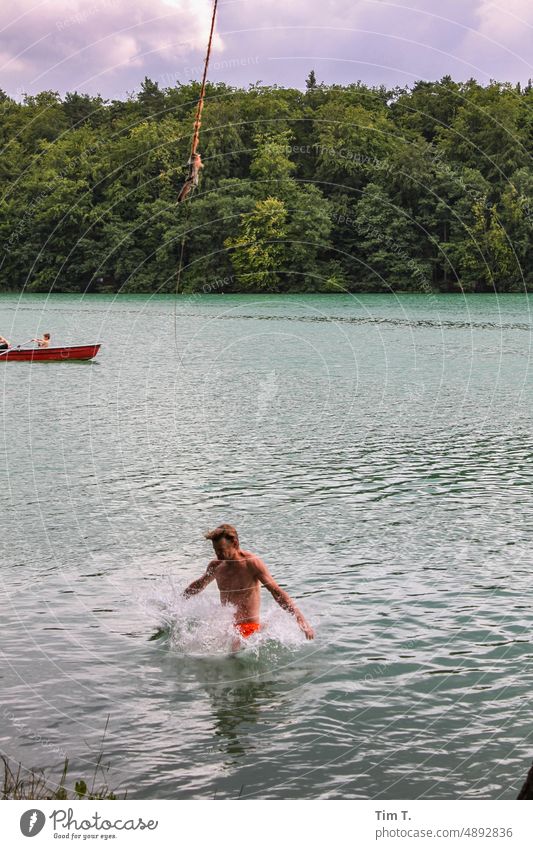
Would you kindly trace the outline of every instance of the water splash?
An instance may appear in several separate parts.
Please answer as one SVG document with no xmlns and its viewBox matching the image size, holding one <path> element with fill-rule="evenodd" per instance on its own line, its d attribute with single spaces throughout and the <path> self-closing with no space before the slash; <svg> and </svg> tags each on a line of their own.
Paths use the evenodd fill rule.
<svg viewBox="0 0 533 849">
<path fill-rule="evenodd" d="M 184 600 L 182 593 L 185 586 L 178 586 L 169 578 L 155 587 L 153 592 L 143 602 L 144 610 L 157 625 L 157 629 L 150 639 L 164 642 L 172 651 L 189 656 L 222 656 L 230 654 L 236 637 L 240 643 L 240 654 L 270 654 L 277 649 L 295 650 L 306 644 L 306 639 L 293 618 L 279 607 L 266 607 L 261 618 L 261 630 L 246 639 L 239 636 L 233 625 L 235 608 L 231 605 L 221 605 L 217 597 L 206 592 Z"/>
</svg>

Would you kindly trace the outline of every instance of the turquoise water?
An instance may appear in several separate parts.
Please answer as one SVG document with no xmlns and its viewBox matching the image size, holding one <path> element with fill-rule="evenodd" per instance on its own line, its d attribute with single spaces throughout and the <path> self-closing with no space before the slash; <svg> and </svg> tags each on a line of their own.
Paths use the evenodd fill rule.
<svg viewBox="0 0 533 849">
<path fill-rule="evenodd" d="M 20 341 L 49 330 L 55 343 L 103 342 L 95 363 L 0 364 L 3 400 L 1 525 L 2 589 L 1 749 L 24 765 L 54 767 L 70 756 L 73 778 L 90 773 L 109 716 L 104 751 L 110 785 L 134 798 L 514 798 L 533 754 L 530 590 L 533 528 L 533 407 L 530 304 L 524 296 L 207 296 L 167 298 L 56 295 L 0 298 L 0 334 Z M 237 660 L 226 657 L 228 628 L 213 586 L 184 606 L 180 589 L 200 575 L 211 554 L 202 533 L 223 520 L 237 525 L 243 547 L 258 552 L 316 629 L 316 641 L 307 644 L 289 616 L 263 591 L 264 631 Z M 160 639 L 148 639 L 164 625 Z"/>
</svg>

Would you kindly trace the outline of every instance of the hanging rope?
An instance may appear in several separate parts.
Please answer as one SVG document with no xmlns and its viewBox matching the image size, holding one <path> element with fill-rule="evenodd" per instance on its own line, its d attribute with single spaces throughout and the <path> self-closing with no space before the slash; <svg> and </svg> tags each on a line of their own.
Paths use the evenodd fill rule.
<svg viewBox="0 0 533 849">
<path fill-rule="evenodd" d="M 199 98 L 196 110 L 189 163 L 189 173 L 178 197 L 178 203 L 183 202 L 198 184 L 199 169 L 203 167 L 200 156 L 197 151 L 206 86 L 208 69 L 211 52 L 218 1 L 214 0 L 208 43 Z M 175 295 L 179 293 L 187 229 L 187 207 L 183 219 L 184 229 L 181 241 L 179 262 L 177 274 Z M 177 331 L 176 298 L 174 301 L 174 328 L 176 349 L 181 363 L 178 346 Z"/>
<path fill-rule="evenodd" d="M 193 139 L 192 143 L 191 154 L 196 153 L 199 138 L 199 134 L 201 123 L 201 118 L 205 96 L 205 92 L 208 68 L 210 58 L 218 0 L 214 0 L 213 10 L 208 45 L 205 61 L 201 90 L 195 120 Z"/>
<path fill-rule="evenodd" d="M 185 243 L 186 237 L 186 231 L 184 231 L 181 241 L 179 263 L 176 281 L 176 286 L 175 295 L 178 295 L 182 269 Z M 183 364 L 179 349 L 177 323 L 177 297 L 174 297 L 174 338 L 177 355 L 181 366 Z"/>
<path fill-rule="evenodd" d="M 208 45 L 205 60 L 201 88 L 195 118 L 189 163 L 189 174 L 182 188 L 178 197 L 178 203 L 183 202 L 192 190 L 197 187 L 198 183 L 199 170 L 203 167 L 200 156 L 197 151 L 201 123 L 201 119 L 204 103 L 208 69 L 211 52 L 215 23 L 218 0 L 214 0 Z"/>
</svg>

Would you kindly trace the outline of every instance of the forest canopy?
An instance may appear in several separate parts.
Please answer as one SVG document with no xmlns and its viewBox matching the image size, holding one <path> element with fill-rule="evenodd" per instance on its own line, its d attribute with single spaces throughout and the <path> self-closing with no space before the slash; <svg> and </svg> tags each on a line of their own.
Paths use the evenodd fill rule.
<svg viewBox="0 0 533 849">
<path fill-rule="evenodd" d="M 0 90 L 0 286 L 3 291 L 114 292 L 175 292 L 181 256 L 180 292 L 517 291 L 533 288 L 532 228 L 533 224 L 533 93 L 531 84 L 455 82 L 448 76 L 437 82 L 420 81 L 408 88 L 369 87 L 360 82 L 346 86 L 318 84 L 312 71 L 303 90 L 256 84 L 246 89 L 208 83 L 199 149 L 203 160 L 199 189 L 182 204 L 175 202 L 185 175 L 199 85 L 196 81 L 164 88 L 146 77 L 138 92 L 119 102 L 73 92 L 62 97 L 49 90 L 17 102 Z"/>
</svg>

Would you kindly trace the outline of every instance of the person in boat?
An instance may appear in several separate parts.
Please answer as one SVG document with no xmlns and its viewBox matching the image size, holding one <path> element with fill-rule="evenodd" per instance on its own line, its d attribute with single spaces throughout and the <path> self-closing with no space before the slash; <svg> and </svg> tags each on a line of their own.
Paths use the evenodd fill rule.
<svg viewBox="0 0 533 849">
<path fill-rule="evenodd" d="M 178 203 L 182 202 L 186 198 L 193 188 L 198 187 L 199 176 L 199 172 L 203 165 L 199 152 L 191 155 L 188 163 L 189 167 L 189 170 L 187 178 L 182 188 L 178 197 Z"/>
<path fill-rule="evenodd" d="M 314 631 L 287 593 L 279 586 L 269 572 L 263 561 L 256 555 L 240 548 L 238 534 L 235 528 L 228 524 L 222 524 L 215 529 L 205 534 L 205 538 L 212 542 L 216 557 L 208 564 L 205 574 L 190 584 L 183 592 L 183 596 L 187 598 L 202 591 L 211 581 L 216 580 L 222 604 L 232 604 L 235 608 L 234 623 L 237 634 L 232 646 L 233 652 L 241 646 L 240 637 L 247 638 L 260 629 L 260 593 L 261 585 L 265 586 L 279 605 L 294 616 L 300 628 L 309 640 L 314 638 Z"/>
<path fill-rule="evenodd" d="M 10 346 L 10 345 L 9 341 L 2 336 L 0 334 L 0 350 L 7 350 Z"/>
<path fill-rule="evenodd" d="M 48 348 L 50 345 L 50 341 L 51 337 L 50 333 L 44 333 L 42 339 L 38 338 L 33 339 L 30 341 L 37 343 L 39 348 Z"/>
</svg>

